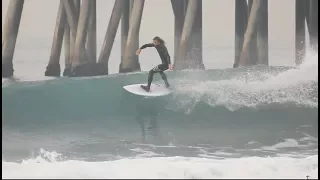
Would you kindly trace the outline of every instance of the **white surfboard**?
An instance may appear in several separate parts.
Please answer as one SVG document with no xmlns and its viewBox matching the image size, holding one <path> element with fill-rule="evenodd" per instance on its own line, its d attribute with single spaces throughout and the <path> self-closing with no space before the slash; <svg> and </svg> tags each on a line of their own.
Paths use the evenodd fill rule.
<svg viewBox="0 0 320 180">
<path fill-rule="evenodd" d="M 129 85 L 122 87 L 129 92 L 137 95 L 146 96 L 152 96 L 154 97 L 159 96 L 163 96 L 171 94 L 173 92 L 170 89 L 166 88 L 164 84 L 151 84 L 150 91 L 148 92 L 141 88 L 141 85 L 146 85 L 144 84 L 131 84 L 133 85 Z"/>
</svg>

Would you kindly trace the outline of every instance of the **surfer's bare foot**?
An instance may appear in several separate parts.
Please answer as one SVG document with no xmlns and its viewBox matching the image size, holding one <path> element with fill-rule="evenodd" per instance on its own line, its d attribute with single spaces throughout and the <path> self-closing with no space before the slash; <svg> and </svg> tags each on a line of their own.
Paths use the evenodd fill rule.
<svg viewBox="0 0 320 180">
<path fill-rule="evenodd" d="M 142 90 L 143 89 L 147 92 L 151 91 L 149 90 L 151 89 L 147 86 L 141 85 Z"/>
<path fill-rule="evenodd" d="M 166 84 L 166 88 L 169 88 L 170 86 L 170 84 Z"/>
</svg>

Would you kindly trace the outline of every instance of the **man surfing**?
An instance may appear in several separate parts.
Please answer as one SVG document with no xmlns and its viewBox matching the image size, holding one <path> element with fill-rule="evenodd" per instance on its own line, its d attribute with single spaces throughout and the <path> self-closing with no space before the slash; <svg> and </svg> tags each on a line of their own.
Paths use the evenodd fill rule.
<svg viewBox="0 0 320 180">
<path fill-rule="evenodd" d="M 141 85 L 141 88 L 148 92 L 150 91 L 150 87 L 153 80 L 153 76 L 155 73 L 159 73 L 164 81 L 166 85 L 167 88 L 171 86 L 170 85 L 164 72 L 164 71 L 169 69 L 172 70 L 171 59 L 170 61 L 170 56 L 166 47 L 165 44 L 164 40 L 157 36 L 153 38 L 153 43 L 146 44 L 142 46 L 136 51 L 136 55 L 139 55 L 142 49 L 144 49 L 148 47 L 155 47 L 161 59 L 162 62 L 163 63 L 156 66 L 149 71 L 148 79 L 148 83 L 147 86 L 143 85 Z"/>
</svg>

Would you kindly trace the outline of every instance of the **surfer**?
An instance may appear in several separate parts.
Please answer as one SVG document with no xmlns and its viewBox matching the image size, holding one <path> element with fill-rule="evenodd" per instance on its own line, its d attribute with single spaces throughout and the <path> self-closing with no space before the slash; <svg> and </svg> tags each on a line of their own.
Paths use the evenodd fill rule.
<svg viewBox="0 0 320 180">
<path fill-rule="evenodd" d="M 156 66 L 149 71 L 148 79 L 148 83 L 147 86 L 143 85 L 141 85 L 141 88 L 148 92 L 150 91 L 150 87 L 153 80 L 153 76 L 155 73 L 159 73 L 164 81 L 166 85 L 167 89 L 170 85 L 168 82 L 167 77 L 164 72 L 164 71 L 169 69 L 172 70 L 171 59 L 170 61 L 170 56 L 166 47 L 165 44 L 164 40 L 157 36 L 153 38 L 153 43 L 149 43 L 142 46 L 136 51 L 136 55 L 139 55 L 142 49 L 144 49 L 148 47 L 155 47 L 161 59 L 162 62 L 163 63 Z"/>
</svg>

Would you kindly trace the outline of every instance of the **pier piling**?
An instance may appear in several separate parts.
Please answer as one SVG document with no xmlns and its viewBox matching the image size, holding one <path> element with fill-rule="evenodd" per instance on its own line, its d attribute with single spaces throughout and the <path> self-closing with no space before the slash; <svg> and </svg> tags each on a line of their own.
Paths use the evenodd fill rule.
<svg viewBox="0 0 320 180">
<path fill-rule="evenodd" d="M 189 43 L 189 58 L 188 69 L 199 69 L 204 70 L 205 68 L 202 58 L 202 1 L 197 0 L 197 8 L 196 12 L 195 21 L 193 25 L 191 36 L 191 43 Z"/>
<path fill-rule="evenodd" d="M 113 45 L 116 35 L 120 21 L 121 17 L 123 13 L 124 5 L 127 0 L 117 0 L 114 2 L 114 6 L 112 12 L 107 29 L 105 36 L 104 42 L 100 53 L 98 61 L 97 70 L 98 75 L 107 75 L 108 73 L 108 65 L 109 59 Z"/>
<path fill-rule="evenodd" d="M 97 25 L 96 24 L 96 0 L 91 0 L 92 2 L 90 13 L 90 17 L 88 29 L 87 36 L 87 43 L 86 45 L 89 58 L 89 61 L 94 64 L 95 64 L 97 59 L 96 56 L 97 52 L 96 48 L 97 44 L 96 39 L 97 39 L 96 32 Z"/>
<path fill-rule="evenodd" d="M 66 11 L 68 23 L 70 28 L 71 34 L 71 41 L 74 41 L 76 36 L 77 30 L 78 21 L 77 14 L 76 6 L 74 1 L 72 0 L 63 0 L 64 6 Z M 72 49 L 73 49 L 72 45 L 71 48 Z"/>
<path fill-rule="evenodd" d="M 257 26 L 256 26 L 253 31 L 253 34 L 252 39 L 249 44 L 248 55 L 247 60 L 245 65 L 256 65 L 258 60 L 258 56 L 257 39 Z M 251 10 L 252 6 L 254 0 L 248 0 L 248 15 L 250 15 Z M 258 16 L 259 16 L 259 10 L 257 15 Z M 249 18 L 249 16 L 247 17 Z"/>
<path fill-rule="evenodd" d="M 119 72 L 121 71 L 122 63 L 124 60 L 124 55 L 126 47 L 127 38 L 128 38 L 129 27 L 130 13 L 131 11 L 130 0 L 124 0 L 123 10 L 122 14 L 121 23 L 121 56 L 119 68 Z"/>
<path fill-rule="evenodd" d="M 261 6 L 258 12 L 259 14 L 258 18 L 257 33 L 257 43 L 258 55 L 257 64 L 262 64 L 267 65 L 269 64 L 268 55 L 269 48 L 268 47 L 268 1 L 266 0 L 261 0 Z"/>
<path fill-rule="evenodd" d="M 126 43 L 126 47 L 124 53 L 124 58 L 120 65 L 119 72 L 122 73 L 138 71 L 140 71 L 140 63 L 136 61 L 135 62 L 136 58 L 132 57 L 137 55 L 134 53 L 136 49 L 134 49 L 136 46 L 136 36 L 138 36 L 141 23 L 142 16 L 144 5 L 145 0 L 135 0 L 134 2 L 132 11 L 130 16 L 129 25 L 129 30 L 127 39 Z"/>
<path fill-rule="evenodd" d="M 70 35 L 70 30 L 68 22 L 66 20 L 65 24 L 64 37 L 64 45 L 65 61 L 65 68 L 63 72 L 63 76 L 68 76 L 70 74 L 71 70 L 71 56 L 70 51 L 71 53 L 70 46 L 71 46 L 70 43 L 71 38 Z"/>
<path fill-rule="evenodd" d="M 310 41 L 310 44 L 314 51 L 317 51 L 318 47 L 318 0 L 309 0 L 309 18 L 310 22 L 309 25 L 311 25 L 307 28 L 309 28 Z"/>
<path fill-rule="evenodd" d="M 80 9 L 80 0 L 63 0 L 64 5 L 67 17 L 67 24 L 69 25 L 65 26 L 69 29 L 69 33 L 68 32 L 67 36 L 69 35 L 69 58 L 65 60 L 65 67 L 64 71 L 63 76 L 67 76 L 71 75 L 72 59 L 74 49 L 75 45 L 75 42 L 77 27 L 79 17 Z"/>
<path fill-rule="evenodd" d="M 88 59 L 88 54 L 85 48 L 85 44 L 86 40 L 89 21 L 90 17 L 90 13 L 92 4 L 92 0 L 82 0 L 82 3 L 80 9 L 79 19 L 77 29 L 75 45 L 72 57 L 72 65 L 71 72 L 70 76 L 90 76 L 94 75 L 91 73 L 95 72 L 93 68 L 94 68 Z"/>
<path fill-rule="evenodd" d="M 304 58 L 305 54 L 305 16 L 306 18 L 305 11 L 305 4 L 306 0 L 296 0 L 295 3 L 295 10 L 296 8 L 295 17 L 295 23 L 296 21 L 295 28 L 295 61 L 296 65 L 300 65 L 302 62 Z"/>
<path fill-rule="evenodd" d="M 242 47 L 244 40 L 244 36 L 248 19 L 248 11 L 247 4 L 246 0 L 236 0 L 235 3 L 235 56 L 233 68 L 235 68 L 239 66 L 240 55 L 241 53 Z"/>
<path fill-rule="evenodd" d="M 184 48 L 180 53 L 180 47 L 182 42 L 181 39 L 183 32 L 185 23 L 187 18 L 186 17 L 187 11 L 189 4 L 192 0 L 171 0 L 171 2 L 175 18 L 175 29 L 174 31 L 175 35 L 174 44 L 175 52 L 174 57 L 175 61 L 173 67 L 175 70 L 192 69 L 204 69 L 204 65 L 202 59 L 202 1 L 196 0 L 193 5 L 195 9 L 191 13 L 194 19 L 192 24 L 187 25 L 191 28 L 190 32 L 186 31 L 188 34 L 188 40 L 183 43 Z"/>
<path fill-rule="evenodd" d="M 19 30 L 21 17 L 24 3 L 24 0 L 10 0 L 8 10 L 6 16 L 5 26 L 2 33 L 5 35 L 3 35 L 2 52 L 2 77 L 9 77 L 13 76 L 13 59 L 15 48 L 17 38 Z"/>
<path fill-rule="evenodd" d="M 248 64 L 247 62 L 249 50 L 251 42 L 254 41 L 255 31 L 257 28 L 258 12 L 260 8 L 262 0 L 254 0 L 252 3 L 252 7 L 250 13 L 248 21 L 248 23 L 245 34 L 244 39 L 242 50 L 240 55 L 239 66 L 244 66 Z"/>
<path fill-rule="evenodd" d="M 171 0 L 172 7 L 174 15 L 174 60 L 176 60 L 178 56 L 178 53 L 181 40 L 181 36 L 184 22 L 185 11 L 184 10 L 184 4 L 185 0 Z"/>
<path fill-rule="evenodd" d="M 190 44 L 191 38 L 190 38 L 195 20 L 196 18 L 197 4 L 198 6 L 197 0 L 189 0 L 186 14 L 185 18 L 182 32 L 177 59 L 175 60 L 174 67 L 175 70 L 186 69 L 190 68 L 189 67 L 189 63 L 191 62 L 186 61 L 186 55 L 190 46 Z"/>
<path fill-rule="evenodd" d="M 59 63 L 64 34 L 66 21 L 66 15 L 64 7 L 62 0 L 60 0 L 59 8 L 57 17 L 55 29 L 53 39 L 50 57 L 49 62 L 46 68 L 45 75 L 46 76 L 52 76 L 59 77 L 60 75 L 60 63 Z"/>
<path fill-rule="evenodd" d="M 137 29 L 138 33 L 137 32 L 136 36 L 134 36 L 135 40 L 134 38 L 133 50 L 132 54 L 135 54 L 135 52 L 139 47 L 139 40 L 140 30 L 142 15 L 141 16 L 140 23 L 138 27 L 138 31 Z M 139 70 L 137 71 L 140 71 L 140 69 L 139 56 L 134 55 L 132 58 L 133 58 L 133 62 L 138 62 Z M 132 14 L 134 2 L 136 0 L 129 0 L 130 4 L 130 14 Z M 129 23 L 130 25 L 130 22 Z"/>
</svg>

